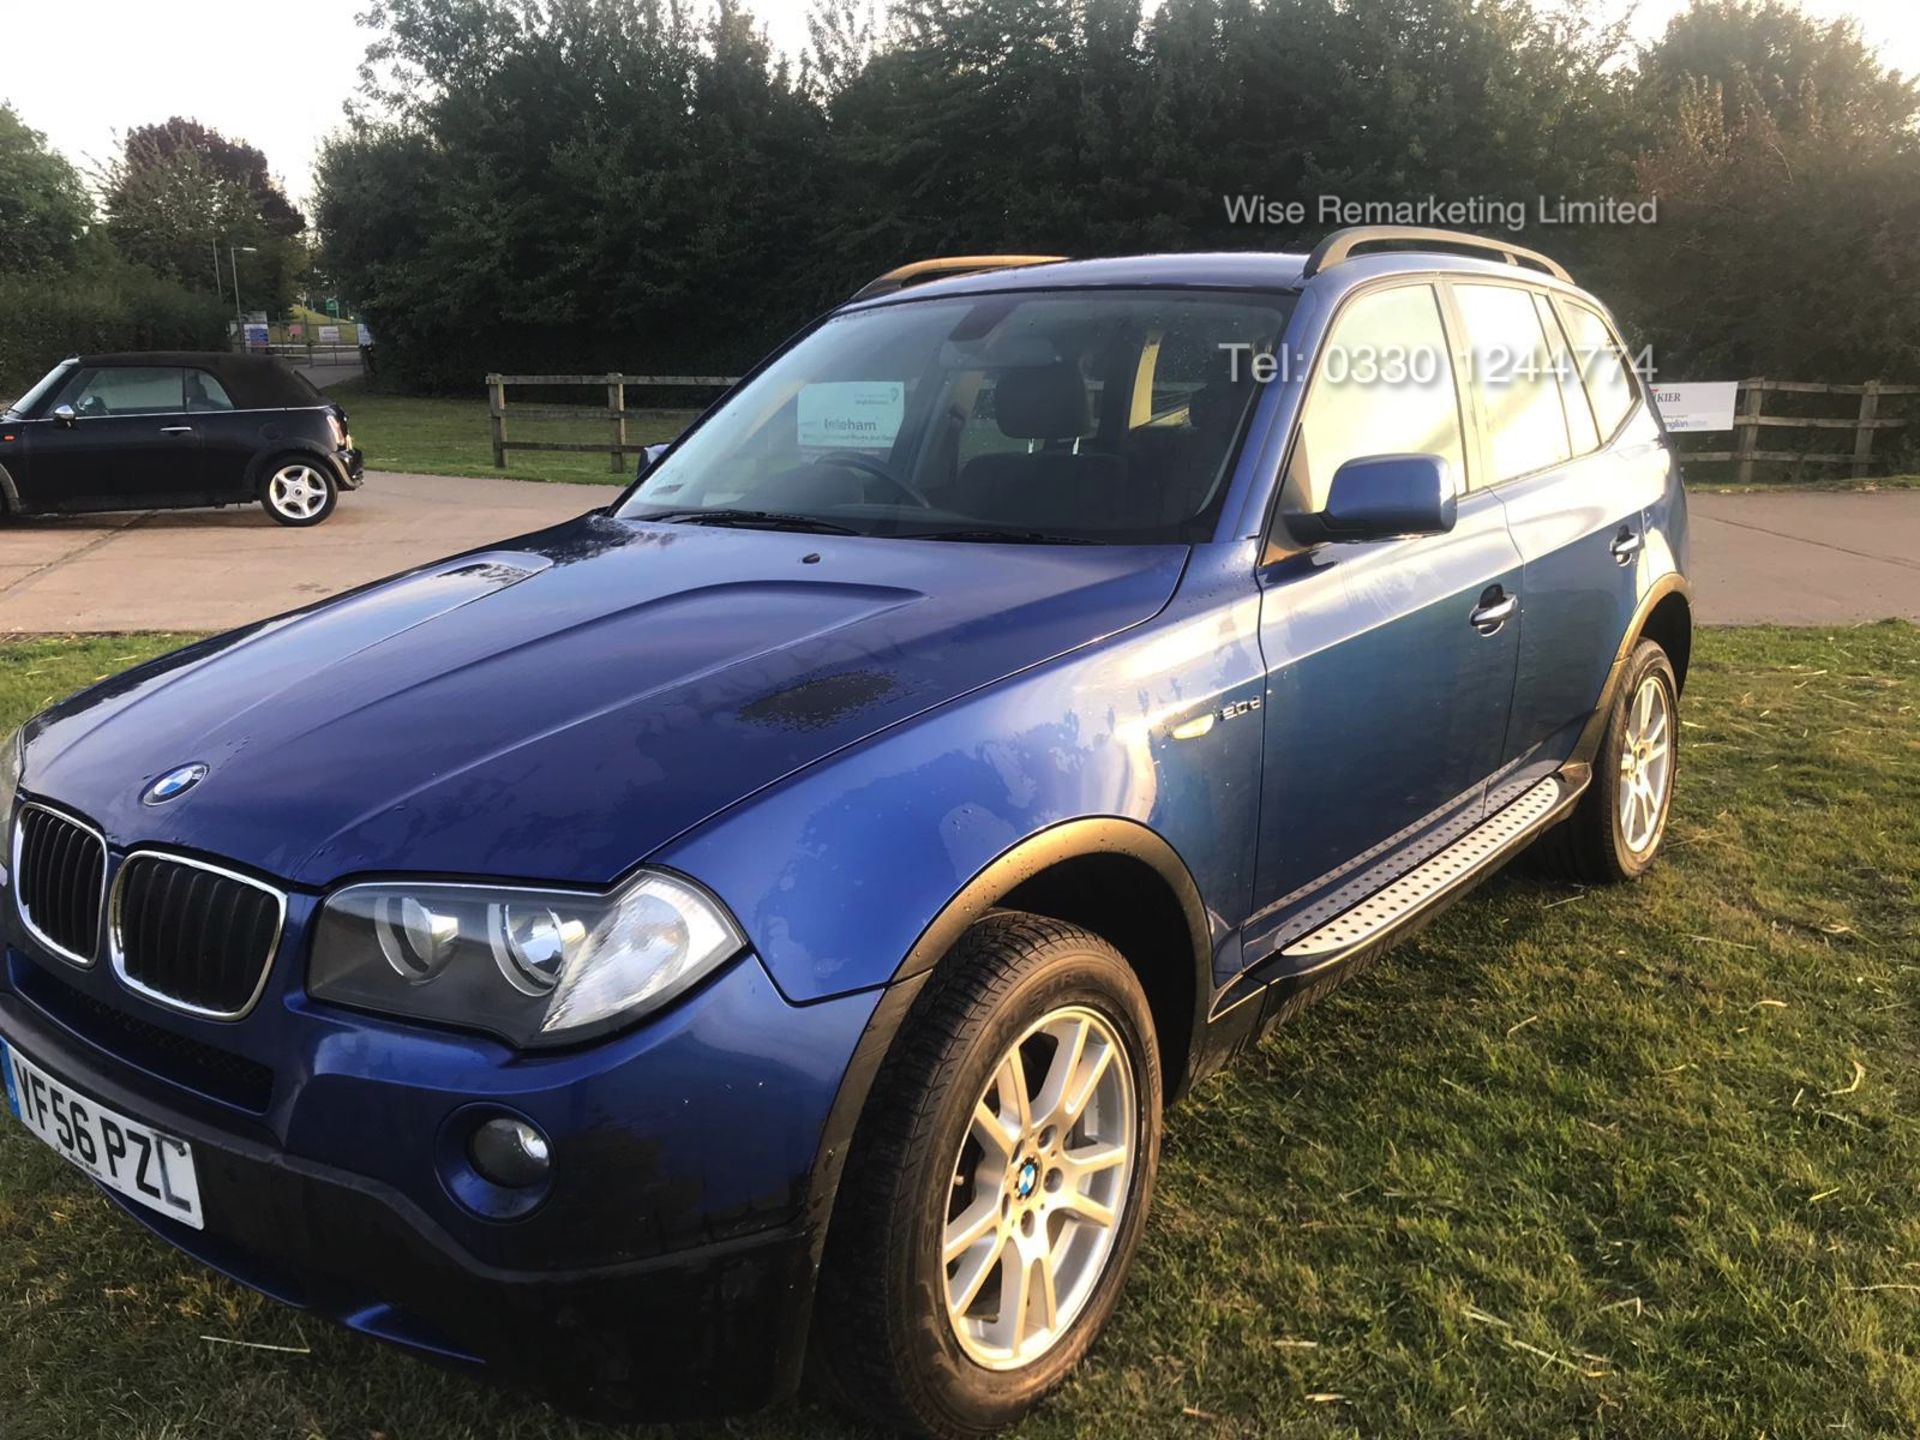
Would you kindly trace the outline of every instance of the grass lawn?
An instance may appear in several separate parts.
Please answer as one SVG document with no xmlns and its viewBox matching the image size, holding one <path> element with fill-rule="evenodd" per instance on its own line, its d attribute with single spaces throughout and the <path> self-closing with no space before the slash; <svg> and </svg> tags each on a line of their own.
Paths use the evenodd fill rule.
<svg viewBox="0 0 1920 1440">
<path fill-rule="evenodd" d="M 1051 1436 L 1914 1436 L 1920 1419 L 1920 628 L 1893 623 L 1841 630 L 1732 629 L 1701 634 L 1685 704 L 1678 800 L 1665 861 L 1638 888 L 1584 892 L 1517 873 L 1501 878 L 1200 1092 L 1172 1116 L 1155 1216 L 1117 1323 L 1078 1378 L 1021 1433 Z M 186 1435 L 334 1440 L 613 1436 L 420 1364 L 213 1279 L 141 1233 L 10 1121 L 0 1124 L 0 1433 L 13 1440 L 159 1440 Z M 0 722 L 169 642 L 141 637 L 0 644 Z M 799 1406 L 719 1432 L 762 1439 L 846 1434 L 825 1411 Z"/>
<path fill-rule="evenodd" d="M 620 474 L 611 473 L 607 454 L 509 451 L 507 471 L 494 469 L 488 405 L 480 386 L 472 399 L 398 396 L 368 390 L 360 380 L 330 386 L 327 393 L 348 411 L 351 430 L 371 470 L 625 485 L 639 457 L 630 455 Z M 606 443 L 611 436 L 602 394 L 598 406 L 577 406 L 578 413 L 546 418 L 514 418 L 509 401 L 509 439 L 532 441 Z M 652 444 L 675 437 L 698 412 L 694 411 L 632 410 L 627 421 L 628 444 Z"/>
</svg>

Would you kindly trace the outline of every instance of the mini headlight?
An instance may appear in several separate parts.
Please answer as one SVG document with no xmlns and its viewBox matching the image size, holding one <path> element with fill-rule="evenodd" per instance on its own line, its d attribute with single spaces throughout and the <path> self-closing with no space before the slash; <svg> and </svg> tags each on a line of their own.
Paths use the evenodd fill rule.
<svg viewBox="0 0 1920 1440">
<path fill-rule="evenodd" d="M 563 1044 L 613 1028 L 670 1000 L 744 948 L 744 936 L 724 909 L 700 887 L 663 873 L 645 872 L 619 890 L 607 895 L 447 883 L 377 883 L 346 887 L 328 899 L 320 914 L 309 976 L 309 991 L 318 999 L 464 1028 L 486 1030 L 521 1046 Z"/>
</svg>

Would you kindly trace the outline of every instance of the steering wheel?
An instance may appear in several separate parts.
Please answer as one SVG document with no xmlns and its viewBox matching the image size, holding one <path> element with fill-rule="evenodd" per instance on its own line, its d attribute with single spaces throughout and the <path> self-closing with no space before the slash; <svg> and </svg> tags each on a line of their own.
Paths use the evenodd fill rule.
<svg viewBox="0 0 1920 1440">
<path fill-rule="evenodd" d="M 833 464 L 856 470 L 884 481 L 911 500 L 919 508 L 931 510 L 936 508 L 930 500 L 911 483 L 896 475 L 881 461 L 864 452 L 856 450 L 839 450 L 823 454 L 815 460 L 815 464 Z"/>
</svg>

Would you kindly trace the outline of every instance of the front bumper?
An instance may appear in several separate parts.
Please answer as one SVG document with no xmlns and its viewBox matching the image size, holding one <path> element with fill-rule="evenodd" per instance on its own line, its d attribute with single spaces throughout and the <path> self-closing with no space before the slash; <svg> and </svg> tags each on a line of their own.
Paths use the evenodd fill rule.
<svg viewBox="0 0 1920 1440">
<path fill-rule="evenodd" d="M 332 457 L 338 472 L 339 483 L 343 489 L 354 490 L 361 487 L 364 477 L 364 461 L 362 452 L 358 447 L 335 450 Z"/>
<path fill-rule="evenodd" d="M 364 1017 L 325 1015 L 294 996 L 283 1002 L 296 1027 L 323 1027 L 275 1074 L 273 1104 L 257 1121 L 234 1115 L 148 1068 L 107 1050 L 93 1002 L 65 1011 L 67 981 L 15 949 L 0 977 L 0 1036 L 73 1088 L 192 1144 L 207 1227 L 198 1232 L 110 1195 L 128 1215 L 189 1255 L 274 1298 L 450 1364 L 478 1368 L 591 1415 L 664 1418 L 749 1411 L 791 1392 L 800 1375 L 818 1246 L 813 1157 L 845 1062 L 873 1009 L 872 996 L 846 1007 L 788 1008 L 750 955 L 650 1024 L 599 1047 L 539 1063 L 488 1063 L 489 1083 L 454 1057 L 492 1047 L 467 1037 L 425 1036 Z M 524 1220 L 490 1222 L 462 1209 L 442 1179 L 446 1127 L 478 1102 L 531 1117 L 550 1135 L 555 1164 L 553 1193 Z"/>
</svg>

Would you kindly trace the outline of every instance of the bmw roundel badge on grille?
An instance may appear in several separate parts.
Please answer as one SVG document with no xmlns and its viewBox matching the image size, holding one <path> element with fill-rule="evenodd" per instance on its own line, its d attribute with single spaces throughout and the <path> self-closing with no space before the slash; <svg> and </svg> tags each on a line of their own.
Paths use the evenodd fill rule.
<svg viewBox="0 0 1920 1440">
<path fill-rule="evenodd" d="M 209 772 L 209 766 L 204 763 L 194 763 L 175 768 L 158 778 L 143 794 L 142 803 L 152 806 L 166 803 L 177 798 L 198 784 Z"/>
</svg>

